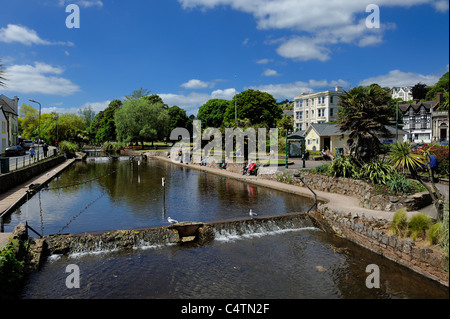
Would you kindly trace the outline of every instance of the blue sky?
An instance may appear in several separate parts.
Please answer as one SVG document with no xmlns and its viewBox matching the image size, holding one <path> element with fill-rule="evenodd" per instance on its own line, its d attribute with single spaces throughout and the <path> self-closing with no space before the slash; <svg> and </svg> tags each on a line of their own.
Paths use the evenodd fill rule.
<svg viewBox="0 0 450 319">
<path fill-rule="evenodd" d="M 129 0 L 0 0 L 0 57 L 4 65 L 7 88 L 0 88 L 0 93 L 10 97 L 17 95 L 22 103 L 34 99 L 42 103 L 43 112 L 74 112 L 89 105 L 97 112 L 103 110 L 112 99 L 121 99 L 141 87 L 161 96 L 169 106 L 178 105 L 190 114 L 196 114 L 199 107 L 211 98 L 232 99 L 235 91 L 235 76 L 237 93 L 250 88 L 271 93 L 277 100 L 292 99 L 302 93 L 331 89 L 338 85 L 348 88 L 375 83 L 390 87 L 416 84 L 420 82 L 432 85 L 449 69 L 449 17 L 448 0 L 334 0 Z M 80 28 L 67 28 L 66 19 L 69 15 L 65 8 L 70 4 L 77 4 L 80 10 Z M 380 28 L 366 27 L 366 18 L 373 13 L 365 11 L 369 4 L 375 4 L 379 8 Z"/>
</svg>

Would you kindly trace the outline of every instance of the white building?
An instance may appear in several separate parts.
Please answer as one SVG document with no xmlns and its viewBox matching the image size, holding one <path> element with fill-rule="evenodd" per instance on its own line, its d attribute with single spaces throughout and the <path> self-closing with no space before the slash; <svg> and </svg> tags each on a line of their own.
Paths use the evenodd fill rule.
<svg viewBox="0 0 450 319">
<path fill-rule="evenodd" d="M 404 101 L 409 101 L 413 100 L 412 89 L 412 87 L 411 86 L 407 86 L 405 87 L 393 87 L 392 90 L 392 98 L 394 99 L 401 98 L 403 102 Z"/>
<path fill-rule="evenodd" d="M 403 121 L 404 125 L 402 129 L 408 132 L 408 141 L 416 143 L 432 143 L 432 112 L 433 108 L 436 104 L 436 101 L 419 102 L 419 100 L 415 100 L 413 103 L 405 104 L 399 104 L 399 108 L 403 114 Z"/>
<path fill-rule="evenodd" d="M 7 121 L 8 131 L 9 135 L 8 146 L 17 145 L 19 140 L 18 141 L 19 136 L 18 131 L 18 115 L 19 112 L 18 107 L 18 103 L 19 99 L 16 95 L 13 99 L 11 99 L 2 94 L 0 96 L 0 108 L 2 108 L 5 115 L 6 115 Z"/>
<path fill-rule="evenodd" d="M 294 98 L 294 126 L 296 130 L 305 130 L 313 123 L 324 123 L 336 120 L 337 118 L 338 104 L 340 97 L 345 94 L 341 87 L 337 86 L 334 91 L 329 90 L 310 94 L 304 93 L 300 96 Z"/>
</svg>

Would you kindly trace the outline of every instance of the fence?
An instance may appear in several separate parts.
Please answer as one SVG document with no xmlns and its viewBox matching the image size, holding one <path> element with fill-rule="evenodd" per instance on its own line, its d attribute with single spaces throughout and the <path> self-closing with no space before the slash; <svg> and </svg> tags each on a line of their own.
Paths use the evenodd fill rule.
<svg viewBox="0 0 450 319">
<path fill-rule="evenodd" d="M 22 156 L 15 157 L 11 158 L 5 157 L 0 158 L 0 174 L 6 173 L 26 167 L 48 158 L 56 156 L 57 152 L 56 148 L 49 148 L 46 158 L 42 149 L 41 148 L 32 158 L 29 154 Z"/>
</svg>

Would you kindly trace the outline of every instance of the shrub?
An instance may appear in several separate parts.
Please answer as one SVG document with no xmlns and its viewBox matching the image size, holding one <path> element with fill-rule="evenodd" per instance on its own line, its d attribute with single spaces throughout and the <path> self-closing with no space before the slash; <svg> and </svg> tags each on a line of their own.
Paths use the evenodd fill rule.
<svg viewBox="0 0 450 319">
<path fill-rule="evenodd" d="M 323 164 L 321 165 L 320 165 L 312 169 L 312 170 L 314 173 L 325 174 L 328 172 L 329 166 L 328 164 Z"/>
<path fill-rule="evenodd" d="M 402 175 L 398 173 L 394 173 L 391 177 L 387 184 L 390 188 L 396 195 L 399 194 L 405 194 L 409 193 L 412 189 L 412 183 Z"/>
<path fill-rule="evenodd" d="M 402 236 L 406 230 L 408 225 L 406 211 L 405 209 L 400 209 L 394 215 L 391 227 L 392 231 L 396 234 Z"/>
<path fill-rule="evenodd" d="M 430 243 L 434 245 L 442 243 L 444 238 L 444 225 L 442 222 L 438 222 L 431 227 L 428 233 L 428 236 Z"/>
<path fill-rule="evenodd" d="M 68 158 L 74 157 L 76 152 L 79 150 L 79 149 L 77 144 L 66 141 L 62 141 L 59 145 L 59 150 L 61 153 L 65 153 Z"/>
<path fill-rule="evenodd" d="M 393 174 L 392 166 L 384 162 L 377 160 L 376 160 L 363 164 L 358 173 L 358 178 L 369 180 L 373 184 L 385 184 L 392 178 Z"/>
<path fill-rule="evenodd" d="M 425 236 L 425 234 L 426 230 L 430 228 L 431 224 L 431 220 L 429 216 L 428 215 L 423 213 L 419 213 L 411 218 L 408 224 L 408 229 L 412 232 L 413 240 L 419 235 Z"/>
<path fill-rule="evenodd" d="M 337 177 L 346 177 L 350 178 L 355 176 L 356 174 L 357 176 L 357 169 L 356 165 L 352 161 L 350 157 L 349 157 L 343 156 L 345 157 L 340 157 L 334 160 L 333 161 L 328 168 L 328 171 L 332 176 Z"/>
<path fill-rule="evenodd" d="M 124 146 L 123 143 L 117 142 L 119 143 L 111 142 L 105 142 L 102 147 L 102 149 L 106 152 L 112 153 L 116 153 L 120 151 Z"/>
</svg>

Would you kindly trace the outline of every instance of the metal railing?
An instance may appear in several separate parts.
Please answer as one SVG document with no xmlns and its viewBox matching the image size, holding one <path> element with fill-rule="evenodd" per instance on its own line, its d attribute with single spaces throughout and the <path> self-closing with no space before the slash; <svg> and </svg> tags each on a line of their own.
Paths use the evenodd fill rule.
<svg viewBox="0 0 450 319">
<path fill-rule="evenodd" d="M 32 165 L 41 161 L 48 158 L 56 156 L 57 153 L 55 148 L 49 148 L 48 153 L 47 151 L 47 156 L 44 156 L 43 150 L 41 149 L 32 156 L 28 154 L 22 156 L 10 157 L 2 157 L 0 161 L 7 161 L 7 164 L 0 165 L 0 174 L 2 174 L 20 169 Z M 4 165 L 8 168 L 6 170 Z"/>
</svg>

